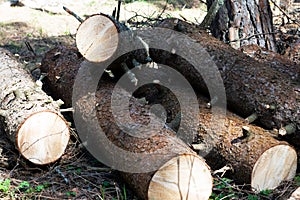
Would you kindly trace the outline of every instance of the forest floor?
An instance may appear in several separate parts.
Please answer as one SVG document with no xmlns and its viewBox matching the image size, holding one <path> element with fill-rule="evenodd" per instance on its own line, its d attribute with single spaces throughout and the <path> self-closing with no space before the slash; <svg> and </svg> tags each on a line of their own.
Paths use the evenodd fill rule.
<svg viewBox="0 0 300 200">
<path fill-rule="evenodd" d="M 60 160 L 46 166 L 36 166 L 23 159 L 4 134 L 0 134 L 0 179 L 0 199 L 123 199 L 138 199 L 118 177 L 118 173 L 103 165 L 95 159 L 81 146 L 74 129 L 66 152 Z M 52 48 L 60 44 L 67 45 L 74 45 L 75 41 L 74 36 L 79 25 L 78 21 L 63 10 L 62 4 L 83 17 L 100 12 L 111 14 L 117 2 L 110 0 L 102 0 L 98 1 L 90 0 L 83 1 L 77 0 L 58 0 L 48 1 L 28 0 L 20 1 L 26 5 L 22 7 L 10 7 L 9 2 L 4 0 L 0 0 L 0 46 L 9 50 L 29 69 L 38 68 L 45 53 Z M 120 21 L 125 21 L 138 15 L 140 20 L 145 17 L 154 18 L 162 14 L 162 17 L 182 17 L 191 22 L 201 22 L 206 13 L 205 7 L 201 6 L 197 8 L 185 9 L 175 8 L 169 4 L 164 11 L 164 1 L 153 4 L 142 1 L 122 5 Z M 283 183 L 280 187 L 272 191 L 265 191 L 260 194 L 255 194 L 245 186 L 238 186 L 228 178 L 215 177 L 214 195 L 210 199 L 287 199 L 291 193 L 300 183 L 300 177 L 298 176 L 292 181 Z M 67 120 L 72 121 L 71 115 L 66 115 Z"/>
</svg>

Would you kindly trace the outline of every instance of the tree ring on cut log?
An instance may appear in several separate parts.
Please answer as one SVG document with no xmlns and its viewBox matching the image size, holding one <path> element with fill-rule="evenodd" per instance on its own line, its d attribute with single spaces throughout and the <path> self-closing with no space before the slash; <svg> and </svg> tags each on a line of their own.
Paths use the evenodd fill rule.
<svg viewBox="0 0 300 200">
<path fill-rule="evenodd" d="M 51 163 L 55 161 L 61 157 L 65 150 L 69 140 L 69 128 L 67 125 L 65 120 L 60 116 L 58 114 L 51 111 L 40 111 L 42 112 L 37 112 L 29 116 L 20 127 L 18 131 L 17 138 L 17 145 L 20 152 L 25 158 L 32 162 L 36 164 L 46 164 Z"/>
<path fill-rule="evenodd" d="M 99 14 L 101 15 L 93 15 L 88 18 L 90 20 L 85 20 L 79 27 L 76 34 L 76 41 L 77 47 L 79 51 L 88 61 L 93 62 L 101 62 L 106 60 L 110 58 L 116 51 L 118 47 L 119 40 L 118 35 L 118 30 L 115 24 L 111 19 L 106 16 Z M 97 26 L 93 25 L 97 23 Z"/>
<path fill-rule="evenodd" d="M 295 150 L 291 147 L 287 145 L 278 145 L 271 148 L 264 152 L 256 162 L 253 168 L 251 181 L 251 185 L 253 189 L 257 191 L 261 191 L 267 189 L 273 189 L 280 185 L 281 180 L 292 180 L 296 173 L 297 163 L 297 155 Z"/>
<path fill-rule="evenodd" d="M 177 156 L 173 158 L 167 162 L 161 167 L 157 171 L 153 176 L 150 182 L 148 190 L 148 199 L 180 200 L 182 199 L 193 200 L 207 200 L 211 194 L 212 184 L 213 180 L 209 169 L 203 160 L 197 156 L 190 154 L 182 154 L 184 155 Z"/>
</svg>

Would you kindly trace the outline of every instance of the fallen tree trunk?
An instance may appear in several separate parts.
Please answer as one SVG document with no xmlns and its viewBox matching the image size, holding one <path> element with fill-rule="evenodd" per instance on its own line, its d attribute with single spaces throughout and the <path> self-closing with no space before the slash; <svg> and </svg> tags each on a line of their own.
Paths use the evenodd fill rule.
<svg viewBox="0 0 300 200">
<path fill-rule="evenodd" d="M 55 161 L 61 157 L 64 152 L 69 140 L 69 128 L 67 123 L 58 110 L 60 105 L 42 91 L 41 87 L 34 82 L 29 73 L 24 70 L 19 62 L 7 51 L 3 49 L 0 49 L 0 78 L 0 111 L 1 119 L 0 124 L 7 134 L 11 141 L 15 143 L 16 147 L 23 156 L 30 161 L 36 164 L 47 164 Z"/>
<path fill-rule="evenodd" d="M 216 119 L 213 115 L 221 115 L 206 107 L 208 99 L 198 95 L 199 109 L 199 127 L 197 130 L 197 137 L 195 137 L 195 148 L 199 148 L 199 153 L 204 157 L 211 168 L 215 170 L 222 168 L 226 165 L 232 167 L 232 174 L 237 183 L 242 184 L 250 184 L 253 189 L 257 191 L 276 188 L 283 181 L 293 179 L 296 173 L 297 163 L 297 153 L 287 142 L 275 140 L 272 133 L 254 125 L 250 125 L 242 118 L 228 111 L 227 111 L 223 121 L 221 116 L 216 123 L 212 120 Z M 149 103 L 154 105 L 159 104 L 163 105 L 167 112 L 176 123 L 175 128 L 181 126 L 188 132 L 194 129 L 191 123 L 176 121 L 179 112 L 179 116 L 187 113 L 182 113 L 182 104 L 179 103 L 174 93 L 160 87 L 159 94 L 154 101 Z M 183 88 L 178 88 L 176 92 L 184 96 L 192 96 Z M 206 152 L 208 148 L 210 151 Z"/>
<path fill-rule="evenodd" d="M 162 124 L 156 119 L 151 117 L 151 122 L 155 125 L 146 130 L 142 128 L 139 132 L 140 136 L 135 136 L 129 132 L 123 131 L 120 127 L 126 126 L 127 122 L 126 110 L 120 105 L 116 109 L 120 118 L 114 115 L 112 109 L 112 94 L 115 86 L 111 83 L 100 83 L 96 93 L 89 90 L 90 85 L 84 79 L 92 79 L 95 74 L 90 66 L 82 65 L 75 48 L 68 48 L 60 47 L 50 51 L 45 57 L 41 67 L 42 71 L 47 73 L 48 84 L 54 85 L 54 89 L 53 93 L 69 93 L 61 98 L 66 98 L 70 97 L 72 93 L 72 89 L 78 70 L 81 70 L 83 81 L 79 78 L 76 90 L 86 91 L 86 95 L 79 95 L 75 92 L 73 98 L 75 114 L 74 118 L 79 115 L 83 123 L 76 123 L 76 127 L 84 144 L 93 155 L 101 161 L 119 171 L 122 176 L 126 181 L 136 192 L 143 199 L 208 199 L 211 193 L 212 187 L 212 179 L 209 168 L 205 163 L 205 161 L 193 151 L 183 142 L 172 131 L 166 127 L 160 126 Z M 131 117 L 135 123 L 131 126 L 147 125 L 150 119 L 148 113 L 148 108 L 139 103 L 136 99 L 132 98 L 129 106 Z M 121 89 L 116 98 L 120 100 L 127 98 L 128 94 L 125 90 Z M 104 137 L 100 134 L 101 130 L 94 127 L 98 122 L 105 135 Z M 74 61 L 74 64 L 69 63 L 65 64 L 63 60 Z M 70 104 L 72 99 L 62 99 Z M 126 152 L 126 156 L 120 153 L 120 149 Z M 66 77 L 70 78 L 68 82 L 64 81 Z M 97 103 L 95 108 L 94 100 Z M 55 77 L 60 76 L 59 80 Z"/>
<path fill-rule="evenodd" d="M 224 82 L 227 98 L 229 108 L 243 117 L 247 117 L 255 113 L 258 117 L 261 124 L 265 127 L 270 129 L 275 128 L 279 129 L 291 125 L 295 127 L 299 132 L 300 128 L 300 100 L 299 84 L 295 83 L 288 75 L 278 72 L 283 70 L 278 69 L 285 66 L 277 66 L 276 70 L 265 64 L 260 63 L 240 52 L 221 42 L 194 26 L 178 19 L 167 19 L 159 25 L 159 27 L 177 30 L 180 25 L 180 31 L 188 35 L 198 43 L 208 52 L 211 57 L 205 59 L 212 59 L 217 66 Z M 191 83 L 195 88 L 203 91 L 207 91 L 207 86 L 203 80 L 203 78 L 190 63 L 176 55 L 169 52 L 154 49 L 150 50 L 150 56 L 154 61 L 171 66 L 183 74 Z M 137 34 L 144 39 L 151 47 L 151 35 L 145 35 L 141 34 Z M 166 46 L 171 45 L 173 41 L 168 41 L 162 35 L 162 45 Z M 184 48 L 185 44 L 181 44 L 180 48 Z M 192 45 L 188 43 L 185 49 Z M 206 70 L 209 70 L 208 65 Z"/>
</svg>

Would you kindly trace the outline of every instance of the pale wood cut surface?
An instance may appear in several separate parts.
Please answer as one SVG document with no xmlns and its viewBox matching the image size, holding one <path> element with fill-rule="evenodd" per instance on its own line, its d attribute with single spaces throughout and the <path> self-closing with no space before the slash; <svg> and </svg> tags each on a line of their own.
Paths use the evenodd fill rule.
<svg viewBox="0 0 300 200">
<path fill-rule="evenodd" d="M 191 155 L 182 155 L 172 159 L 166 163 L 156 172 L 152 178 L 149 186 L 148 195 L 149 199 L 157 200 L 161 199 L 168 200 L 207 200 L 211 193 L 211 188 L 210 181 L 212 184 L 212 179 L 210 175 L 210 171 L 208 171 L 206 165 L 203 165 L 203 162 L 197 156 Z"/>
<path fill-rule="evenodd" d="M 295 151 L 292 147 L 285 145 L 277 145 L 263 153 L 254 165 L 252 173 L 251 184 L 252 187 L 257 189 L 260 191 L 268 189 L 273 189 L 280 184 L 281 180 L 292 180 L 296 174 L 297 162 L 297 156 Z"/>
<path fill-rule="evenodd" d="M 37 164 L 44 164 L 53 162 L 61 157 L 68 143 L 69 137 L 69 129 L 64 119 L 60 116 L 53 112 L 47 111 L 43 111 L 34 114 L 28 117 L 24 123 L 20 126 L 19 133 L 17 136 L 17 145 L 21 154 L 30 161 Z"/>
<path fill-rule="evenodd" d="M 93 15 L 83 22 L 79 27 L 77 31 L 76 38 L 76 43 L 80 53 L 88 60 L 92 62 L 99 62 L 104 61 L 111 57 L 114 54 L 118 47 L 118 40 L 119 42 L 118 34 L 118 30 L 115 24 L 111 19 L 106 16 L 102 15 Z"/>
<path fill-rule="evenodd" d="M 58 62 L 55 58 L 55 53 L 49 52 L 43 66 L 46 62 L 50 66 L 55 67 L 43 67 L 43 71 L 52 75 L 47 77 L 48 83 L 56 94 L 72 93 L 72 88 L 87 92 L 86 95 L 73 96 L 73 100 L 75 113 L 79 113 L 83 121 L 82 125 L 77 124 L 77 129 L 81 126 L 84 128 L 95 126 L 89 119 L 98 119 L 99 124 L 106 135 L 107 143 L 111 143 L 115 146 L 131 153 L 140 153 L 142 158 L 133 162 L 129 157 L 119 158 L 117 163 L 113 166 L 138 166 L 142 165 L 139 170 L 143 172 L 134 171 L 134 173 L 126 172 L 120 170 L 120 174 L 133 190 L 143 199 L 151 199 L 148 192 L 152 177 L 155 173 L 157 169 L 172 159 L 176 159 L 188 155 L 196 160 L 195 164 L 206 170 L 198 171 L 201 175 L 194 173 L 195 179 L 201 179 L 203 185 L 201 191 L 203 196 L 207 196 L 212 191 L 212 185 L 210 170 L 203 159 L 199 156 L 181 140 L 169 129 L 161 127 L 158 119 L 153 119 L 154 126 L 147 130 L 140 130 L 141 134 L 151 132 L 150 136 L 145 137 L 135 137 L 120 130 L 115 117 L 112 113 L 111 96 L 114 88 L 114 84 L 110 82 L 100 82 L 95 95 L 91 90 L 85 79 L 90 80 L 95 73 L 90 65 L 79 65 L 75 58 L 78 56 L 65 49 L 61 54 Z M 130 116 L 134 122 L 134 126 L 141 124 L 145 125 L 149 122 L 148 107 L 142 104 L 137 99 L 133 98 L 130 101 Z M 86 138 L 82 137 L 80 138 L 87 144 L 87 148 L 94 152 L 96 148 L 90 148 L 94 145 L 99 147 L 99 142 L 103 141 L 98 132 L 94 130 L 93 134 L 87 134 Z M 72 67 L 72 73 L 67 73 L 74 76 L 68 78 L 74 80 L 80 67 L 81 72 L 80 79 L 76 79 L 75 86 L 73 81 L 58 81 L 55 77 L 69 72 Z M 122 114 L 127 112 L 121 109 L 127 109 L 118 104 L 116 108 L 121 125 L 128 123 L 126 117 L 128 116 Z M 120 92 L 116 94 L 115 98 L 119 99 L 123 99 L 128 96 L 128 92 L 121 88 Z M 110 150 L 104 154 L 108 158 L 115 158 L 116 152 L 111 149 L 107 149 Z M 71 103 L 70 95 L 61 95 L 64 101 Z M 148 169 L 153 166 L 158 166 L 155 170 L 150 172 Z M 186 191 L 192 189 L 188 184 L 184 186 Z M 186 170 L 185 172 L 189 171 L 186 177 L 190 176 L 190 172 L 194 166 L 190 166 L 191 170 Z M 70 63 L 68 65 L 64 65 L 63 58 Z M 168 187 L 169 182 L 167 179 L 165 187 Z M 96 99 L 96 111 L 93 103 Z M 153 153 L 159 154 L 156 156 L 151 156 Z M 156 195 L 160 195 L 159 190 Z M 73 52 L 74 48 L 69 50 Z M 152 191 L 151 196 L 154 195 Z"/>
</svg>

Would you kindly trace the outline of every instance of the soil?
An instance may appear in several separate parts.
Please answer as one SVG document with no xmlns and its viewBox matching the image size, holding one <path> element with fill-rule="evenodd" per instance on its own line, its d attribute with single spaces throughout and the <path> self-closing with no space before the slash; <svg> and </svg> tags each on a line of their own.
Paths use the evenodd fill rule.
<svg viewBox="0 0 300 200">
<path fill-rule="evenodd" d="M 82 147 L 73 126 L 73 133 L 66 152 L 60 160 L 52 164 L 44 166 L 37 166 L 33 165 L 20 156 L 18 152 L 4 134 L 0 129 L 0 199 L 123 199 L 138 199 L 123 181 L 118 178 L 118 174 L 95 159 Z M 80 23 L 73 17 L 66 13 L 62 8 L 63 5 L 75 12 L 83 18 L 92 14 L 102 12 L 110 15 L 118 2 L 110 0 L 88 0 L 84 1 L 76 0 L 20 0 L 24 6 L 20 7 L 11 7 L 9 1 L 4 0 L 0 0 L 0 47 L 4 47 L 13 53 L 26 67 L 30 71 L 35 73 L 38 68 L 45 53 L 52 48 L 60 44 L 74 45 L 75 41 L 74 36 Z M 146 1 L 137 1 L 122 5 L 120 20 L 125 21 L 131 19 L 133 21 L 138 14 L 140 19 L 150 17 L 154 18 L 162 14 L 163 17 L 178 17 L 194 22 L 201 22 L 206 12 L 205 6 L 201 5 L 199 7 L 190 9 L 180 9 L 180 5 L 176 7 L 168 5 L 164 11 L 165 1 L 157 2 L 153 4 Z M 220 194 L 228 194 L 237 193 L 238 197 L 229 197 L 224 199 L 247 199 L 254 193 L 244 188 L 246 186 L 236 186 L 232 183 L 231 187 L 226 187 L 221 189 L 216 186 L 214 192 Z M 277 189 L 271 192 L 268 196 L 258 195 L 258 199 L 285 199 L 297 187 L 293 182 L 284 183 Z M 4 180 L 10 180 L 8 189 L 3 188 Z M 65 112 L 65 117 L 72 123 L 71 114 Z M 221 184 L 225 180 L 215 176 L 217 182 Z"/>
</svg>

